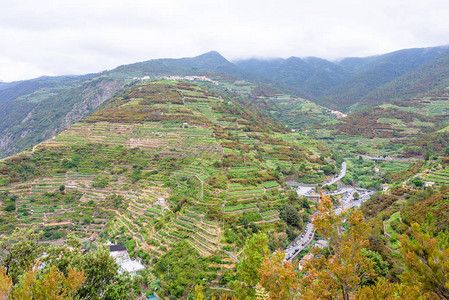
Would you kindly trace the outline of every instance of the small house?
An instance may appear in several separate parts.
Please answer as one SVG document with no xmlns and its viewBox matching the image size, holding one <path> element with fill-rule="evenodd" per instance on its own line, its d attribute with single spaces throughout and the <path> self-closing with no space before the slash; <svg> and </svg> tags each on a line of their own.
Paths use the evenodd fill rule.
<svg viewBox="0 0 449 300">
<path fill-rule="evenodd" d="M 118 257 L 120 257 L 126 254 L 127 254 L 127 248 L 122 245 L 109 245 L 110 253 L 111 256 L 115 258 Z"/>
<path fill-rule="evenodd" d="M 145 266 L 137 260 L 133 259 L 130 258 L 128 252 L 127 253 L 127 248 L 122 245 L 109 245 L 110 253 L 110 254 L 115 260 L 120 267 L 119 271 L 122 272 L 128 272 L 132 277 L 136 275 L 140 271 L 144 270 Z"/>
<path fill-rule="evenodd" d="M 434 182 L 428 181 L 424 181 L 423 186 L 426 187 L 431 187 L 436 183 Z"/>
</svg>

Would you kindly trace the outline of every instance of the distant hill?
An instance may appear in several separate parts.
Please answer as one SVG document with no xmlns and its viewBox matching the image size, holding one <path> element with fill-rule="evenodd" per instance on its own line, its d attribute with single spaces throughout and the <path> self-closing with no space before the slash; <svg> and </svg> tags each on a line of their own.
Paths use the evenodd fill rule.
<svg viewBox="0 0 449 300">
<path fill-rule="evenodd" d="M 434 59 L 403 75 L 373 91 L 364 97 L 365 101 L 370 102 L 370 99 L 375 99 L 385 102 L 395 98 L 402 99 L 411 98 L 419 94 L 430 93 L 442 94 L 448 92 L 449 82 L 449 51 L 448 51 Z"/>
<path fill-rule="evenodd" d="M 315 97 L 321 94 L 326 90 L 343 81 L 349 74 L 341 67 L 331 62 L 317 58 L 311 58 L 303 59 L 296 57 L 291 57 L 287 59 L 281 59 L 263 60 L 253 59 L 236 61 L 235 63 L 244 69 L 261 75 L 286 85 L 293 89 L 298 94 L 308 97 Z"/>
<path fill-rule="evenodd" d="M 122 66 L 108 72 L 78 76 L 43 77 L 31 80 L 0 84 L 0 158 L 14 154 L 24 149 L 51 137 L 63 129 L 85 116 L 100 104 L 114 95 L 127 82 L 131 82 L 134 77 L 177 75 L 206 75 L 223 80 L 234 78 L 233 80 L 244 78 L 255 81 L 262 80 L 268 80 L 244 70 L 226 60 L 218 53 L 214 51 L 192 58 L 172 59 L 159 59 Z"/>
<path fill-rule="evenodd" d="M 111 76 L 116 76 L 121 78 L 126 77 L 133 77 L 175 75 L 183 76 L 190 75 L 207 75 L 216 78 L 226 79 L 226 77 L 230 76 L 241 79 L 268 81 L 266 78 L 249 71 L 243 69 L 232 63 L 227 60 L 216 51 L 212 51 L 195 57 L 176 59 L 156 59 L 117 67 L 117 68 L 107 73 Z"/>
<path fill-rule="evenodd" d="M 445 76 L 446 62 L 445 56 L 448 52 L 448 47 L 442 47 L 407 49 L 381 55 L 363 58 L 346 58 L 339 61 L 333 62 L 317 58 L 303 58 L 291 57 L 287 59 L 262 60 L 256 59 L 241 60 L 234 63 L 247 70 L 267 77 L 271 79 L 289 86 L 300 95 L 306 95 L 309 99 L 326 106 L 341 109 L 347 108 L 357 103 L 361 103 L 374 106 L 395 97 L 395 92 L 403 82 L 415 78 L 412 82 L 420 81 L 415 77 L 422 76 L 433 78 Z M 419 92 L 426 92 L 435 87 L 427 85 L 421 85 Z M 382 92 L 385 87 L 389 92 Z M 407 76 L 400 81 L 401 76 Z M 420 66 L 424 69 L 417 71 Z M 423 77 L 422 81 L 429 81 Z M 415 70 L 420 73 L 411 73 Z M 398 79 L 397 83 L 392 82 Z M 425 67 L 429 63 L 429 67 Z"/>
<path fill-rule="evenodd" d="M 217 52 L 213 51 L 194 57 L 177 59 L 158 59 L 120 66 L 115 69 L 96 74 L 79 76 L 42 77 L 37 79 L 8 83 L 0 83 L 0 157 L 11 155 L 46 139 L 88 114 L 99 105 L 119 91 L 126 84 L 132 83 L 135 78 L 165 76 L 205 75 L 221 83 L 222 90 L 231 89 L 235 95 L 240 95 L 243 102 L 252 102 L 290 126 L 301 127 L 316 124 L 330 119 L 323 106 L 343 111 L 356 110 L 360 106 L 373 106 L 438 90 L 441 92 L 448 85 L 449 56 L 448 47 L 435 47 L 433 48 L 408 49 L 382 55 L 363 58 L 347 58 L 334 62 L 314 57 L 263 60 L 257 59 L 240 60 L 232 63 Z M 308 103 L 300 99 L 311 100 L 320 106 L 312 108 Z M 290 95 L 297 96 L 293 103 L 286 103 L 284 95 L 291 100 Z"/>
<path fill-rule="evenodd" d="M 0 82 L 0 91 L 7 88 L 11 87 L 16 84 L 20 82 L 15 81 L 17 82 L 8 82 L 10 83 L 4 82 Z"/>
<path fill-rule="evenodd" d="M 398 78 L 435 59 L 444 54 L 447 49 L 443 47 L 437 47 L 433 48 L 411 49 L 402 50 L 379 56 L 364 64 L 362 60 L 362 65 L 354 75 L 341 84 L 326 91 L 323 101 L 334 104 L 346 106 L 361 102 L 371 105 L 375 105 L 380 104 L 389 99 L 369 96 L 371 92 L 377 90 L 381 92 L 385 85 Z M 345 61 L 340 65 L 345 66 Z"/>
<path fill-rule="evenodd" d="M 69 84 L 73 82 L 78 81 L 81 79 L 87 79 L 88 76 L 63 76 L 53 77 L 45 76 L 34 79 L 0 84 L 0 105 L 8 101 L 19 97 L 25 95 L 29 94 L 39 89 L 44 88 L 48 88 L 55 87 L 59 85 Z"/>
<path fill-rule="evenodd" d="M 124 82 L 103 77 L 98 77 L 94 79 L 89 79 L 83 78 L 51 78 L 35 82 L 25 81 L 12 88 L 6 89 L 0 92 L 4 100 L 0 105 L 0 158 L 14 154 L 24 149 L 51 137 L 68 126 L 82 118 L 104 101 L 113 96 L 113 94 L 121 88 Z"/>
</svg>

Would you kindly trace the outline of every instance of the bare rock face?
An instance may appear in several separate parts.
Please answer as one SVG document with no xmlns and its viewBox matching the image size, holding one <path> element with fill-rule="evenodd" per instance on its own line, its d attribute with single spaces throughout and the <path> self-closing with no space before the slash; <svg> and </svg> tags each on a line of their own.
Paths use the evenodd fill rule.
<svg viewBox="0 0 449 300">
<path fill-rule="evenodd" d="M 90 113 L 100 105 L 110 98 L 124 86 L 123 81 L 109 79 L 100 77 L 95 79 L 80 83 L 80 84 L 35 105 L 28 111 L 23 111 L 24 115 L 3 132 L 0 132 L 0 158 L 6 157 L 17 153 L 33 145 L 49 139 L 72 124 L 78 121 Z M 19 105 L 18 110 L 22 109 Z"/>
<path fill-rule="evenodd" d="M 55 128 L 49 128 L 44 134 L 44 140 L 50 138 L 67 127 L 83 118 L 104 102 L 109 99 L 122 87 L 122 83 L 118 81 L 111 81 L 107 79 L 100 81 L 94 86 L 90 86 L 85 89 L 82 94 L 83 95 L 79 102 L 75 103 L 73 107 L 61 120 L 60 124 Z"/>
</svg>

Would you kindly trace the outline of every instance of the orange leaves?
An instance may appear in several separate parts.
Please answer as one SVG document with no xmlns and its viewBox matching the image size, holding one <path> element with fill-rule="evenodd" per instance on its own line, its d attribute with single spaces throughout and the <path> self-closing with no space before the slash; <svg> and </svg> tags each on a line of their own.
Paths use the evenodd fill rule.
<svg viewBox="0 0 449 300">
<path fill-rule="evenodd" d="M 48 300 L 65 300 L 74 299 L 75 294 L 78 290 L 82 286 L 86 279 L 83 270 L 79 271 L 70 267 L 68 269 L 68 275 L 64 276 L 55 266 L 52 266 L 49 271 L 40 278 L 37 278 L 37 273 L 39 264 L 39 260 L 35 265 L 32 265 L 30 269 L 24 274 L 18 286 L 15 287 L 12 298 L 10 298 L 12 290 L 12 282 L 11 278 L 7 276 L 5 271 L 2 267 L 0 270 L 0 300 L 6 299 L 25 299 Z"/>
<path fill-rule="evenodd" d="M 264 259 L 259 270 L 260 283 L 265 290 L 269 291 L 270 299 L 292 299 L 297 292 L 298 274 L 295 270 L 295 266 L 291 262 L 283 261 L 285 254 L 278 249 L 275 253 L 264 257 Z"/>
<path fill-rule="evenodd" d="M 84 275 L 84 270 L 79 271 L 69 266 L 68 269 L 68 274 L 66 278 L 63 278 L 63 282 L 69 294 L 74 294 L 77 290 L 81 288 L 86 279 Z"/>
<path fill-rule="evenodd" d="M 365 286 L 359 290 L 355 296 L 355 299 L 362 300 L 368 300 L 377 299 L 381 300 L 404 299 L 423 299 L 421 294 L 419 290 L 416 286 L 409 286 L 398 283 L 394 283 L 388 282 L 385 278 L 381 277 L 375 285 Z"/>
<path fill-rule="evenodd" d="M 6 274 L 6 270 L 4 268 L 0 268 L 0 300 L 4 300 L 9 299 L 9 296 L 12 290 L 12 279 Z"/>
<path fill-rule="evenodd" d="M 344 211 L 341 215 L 336 215 L 333 210 L 333 206 L 329 197 L 321 194 L 322 199 L 318 208 L 320 212 L 315 218 L 314 223 L 318 233 L 329 241 L 330 245 L 329 251 L 330 253 L 327 257 L 321 254 L 306 264 L 304 269 L 305 275 L 300 281 L 300 289 L 302 299 L 333 298 L 351 299 L 360 288 L 367 280 L 375 278 L 375 273 L 373 267 L 373 263 L 361 253 L 361 249 L 365 247 L 368 243 L 369 226 L 364 221 L 362 213 L 358 209 L 354 210 L 349 213 Z M 349 226 L 348 230 L 342 230 L 345 219 Z"/>
</svg>

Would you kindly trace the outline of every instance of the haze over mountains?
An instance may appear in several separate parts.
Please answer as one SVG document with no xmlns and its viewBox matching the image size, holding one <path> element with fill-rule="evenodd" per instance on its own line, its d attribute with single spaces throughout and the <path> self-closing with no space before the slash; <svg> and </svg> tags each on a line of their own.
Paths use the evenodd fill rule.
<svg viewBox="0 0 449 300">
<path fill-rule="evenodd" d="M 286 84 L 304 94 L 307 98 L 321 104 L 341 109 L 360 102 L 367 105 L 375 105 L 388 100 L 388 96 L 400 97 L 409 96 L 415 93 L 428 91 L 448 83 L 448 78 L 444 81 L 436 81 L 431 79 L 439 76 L 441 72 L 447 72 L 448 66 L 447 61 L 449 54 L 447 45 L 442 47 L 410 49 L 402 50 L 382 55 L 363 58 L 346 58 L 336 62 L 331 62 L 323 59 L 312 57 L 303 59 L 295 57 L 284 59 L 263 60 L 255 59 L 236 61 L 237 65 L 247 70 Z M 382 93 L 386 87 L 389 91 L 397 89 L 399 93 Z M 404 81 L 408 81 L 407 88 L 397 88 Z M 419 84 L 416 80 L 419 73 Z"/>
<path fill-rule="evenodd" d="M 248 94 L 248 98 L 255 98 L 270 90 L 269 94 L 280 92 L 305 98 L 323 106 L 344 111 L 353 110 L 360 106 L 373 106 L 401 98 L 412 97 L 419 94 L 435 91 L 443 91 L 449 84 L 449 55 L 448 46 L 428 48 L 408 49 L 381 55 L 363 58 L 346 58 L 335 62 L 313 57 L 263 60 L 259 59 L 250 59 L 230 62 L 217 52 L 213 51 L 192 58 L 172 59 L 158 59 L 120 66 L 113 70 L 79 76 L 42 77 L 37 79 L 0 84 L 0 157 L 11 155 L 48 138 L 90 113 L 99 105 L 111 97 L 135 77 L 177 75 L 204 75 L 222 82 L 242 80 L 265 87 L 261 90 Z"/>
</svg>

